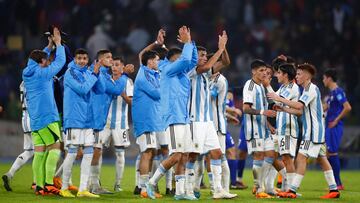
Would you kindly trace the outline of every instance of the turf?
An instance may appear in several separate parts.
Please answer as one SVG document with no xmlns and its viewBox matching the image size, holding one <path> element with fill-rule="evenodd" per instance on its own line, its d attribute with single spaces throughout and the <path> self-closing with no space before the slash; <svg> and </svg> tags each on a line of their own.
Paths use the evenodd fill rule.
<svg viewBox="0 0 360 203">
<path fill-rule="evenodd" d="M 154 202 L 154 200 L 143 199 L 132 194 L 134 187 L 134 167 L 126 167 L 122 186 L 125 191 L 110 195 L 102 195 L 100 199 L 80 198 L 65 199 L 57 196 L 35 196 L 32 190 L 29 189 L 32 181 L 31 165 L 27 164 L 25 167 L 18 171 L 11 183 L 13 192 L 7 192 L 1 184 L 0 195 L 0 202 L 9 202 L 13 203 L 18 202 L 116 202 Z M 322 171 L 308 171 L 303 180 L 303 182 L 299 191 L 302 195 L 301 198 L 289 200 L 290 199 L 255 199 L 251 193 L 251 189 L 243 190 L 232 190 L 233 193 L 237 193 L 239 197 L 233 200 L 223 200 L 227 202 L 283 202 L 287 201 L 296 202 L 350 202 L 354 203 L 360 201 L 360 171 L 346 171 L 342 172 L 342 179 L 346 190 L 341 192 L 341 199 L 331 200 L 322 200 L 318 198 L 326 193 L 326 184 Z M 110 165 L 105 165 L 102 169 L 102 177 L 101 181 L 103 186 L 109 189 L 112 189 L 115 175 L 115 168 Z M 208 189 L 204 189 L 202 192 L 202 196 L 198 202 L 207 202 L 212 201 Z M 79 179 L 79 165 L 76 164 L 73 170 L 73 182 L 78 185 Z M 251 171 L 247 170 L 244 172 L 245 182 L 251 185 L 252 180 Z M 0 164 L 0 175 L 6 172 L 10 166 L 9 164 Z M 155 200 L 158 202 L 170 202 L 174 201 L 172 197 L 168 196 L 164 196 L 161 200 Z M 161 180 L 159 188 L 163 193 L 165 189 L 164 184 L 164 180 Z"/>
</svg>

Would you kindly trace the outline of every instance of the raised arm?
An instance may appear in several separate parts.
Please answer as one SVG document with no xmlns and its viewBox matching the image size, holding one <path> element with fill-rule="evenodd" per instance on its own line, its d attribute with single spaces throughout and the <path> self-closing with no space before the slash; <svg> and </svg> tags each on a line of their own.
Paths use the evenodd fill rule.
<svg viewBox="0 0 360 203">
<path fill-rule="evenodd" d="M 218 49 L 215 53 L 204 65 L 200 66 L 198 66 L 196 70 L 198 74 L 200 74 L 208 71 L 212 68 L 213 68 L 215 64 L 221 56 L 225 49 L 226 44 L 228 39 L 225 31 L 223 31 L 222 35 L 219 35 L 218 48 Z M 218 72 L 220 69 L 222 68 L 218 68 Z"/>
<path fill-rule="evenodd" d="M 77 78 L 75 74 L 73 69 L 67 69 L 69 70 L 65 73 L 64 84 L 69 87 L 78 94 L 81 95 L 85 95 L 90 92 L 90 91 L 94 85 L 97 81 L 97 77 L 93 74 L 87 75 L 84 82 L 82 83 L 75 78 Z"/>
<path fill-rule="evenodd" d="M 65 51 L 64 47 L 61 44 L 61 38 L 59 30 L 55 27 L 54 30 L 54 36 L 52 36 L 52 40 L 53 40 L 56 46 L 56 56 L 54 61 L 47 67 L 39 69 L 38 73 L 40 77 L 50 79 L 56 75 L 62 68 L 65 64 L 66 60 Z"/>
<path fill-rule="evenodd" d="M 141 59 L 144 52 L 151 50 L 157 47 L 158 46 L 162 46 L 164 44 L 164 40 L 166 33 L 163 29 L 160 29 L 158 32 L 157 38 L 155 42 L 152 43 L 146 47 L 139 53 L 138 57 L 139 59 L 139 63 L 141 64 Z M 141 65 L 146 65 L 147 64 L 143 64 Z"/>
</svg>

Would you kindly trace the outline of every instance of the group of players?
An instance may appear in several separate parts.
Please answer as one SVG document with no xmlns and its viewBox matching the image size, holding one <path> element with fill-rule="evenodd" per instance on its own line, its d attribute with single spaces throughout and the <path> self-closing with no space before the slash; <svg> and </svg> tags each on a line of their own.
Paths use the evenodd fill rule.
<svg viewBox="0 0 360 203">
<path fill-rule="evenodd" d="M 109 145 L 111 136 L 116 154 L 116 176 L 114 191 L 121 191 L 121 183 L 125 162 L 124 149 L 130 145 L 129 138 L 128 109 L 130 104 L 133 126 L 133 133 L 141 151 L 136 162 L 136 188 L 134 192 L 144 198 L 161 198 L 157 184 L 161 177 L 166 176 L 166 193 L 172 192 L 172 178 L 175 178 L 175 199 L 196 200 L 200 198 L 200 188 L 206 160 L 213 199 L 231 199 L 238 195 L 229 193 L 229 188 L 244 187 L 243 183 L 235 181 L 236 166 L 235 157 L 230 155 L 226 159 L 226 145 L 231 148 L 233 144 L 227 132 L 227 122 L 238 123 L 242 112 L 232 106 L 227 98 L 228 86 L 226 78 L 220 73 L 221 69 L 229 65 L 230 61 L 226 48 L 227 36 L 225 31 L 219 36 L 218 50 L 209 56 L 205 47 L 197 46 L 191 39 L 190 29 L 183 25 L 179 30 L 177 40 L 183 44 L 183 48 L 165 48 L 165 30 L 159 30 L 156 41 L 145 48 L 139 54 L 140 67 L 134 82 L 127 76 L 135 70 L 132 64 L 125 65 L 123 58 L 113 57 L 109 50 L 100 50 L 94 63 L 88 67 L 89 59 L 87 51 L 83 49 L 77 49 L 72 60 L 66 65 L 63 82 L 63 115 L 59 115 L 54 93 L 54 78 L 65 66 L 68 53 L 62 44 L 59 30 L 55 27 L 45 50 L 35 50 L 31 52 L 27 66 L 23 72 L 23 82 L 20 87 L 23 106 L 24 151 L 16 160 L 9 172 L 2 176 L 5 188 L 11 190 L 10 181 L 16 171 L 33 156 L 34 189 L 36 194 L 58 194 L 64 197 L 75 197 L 74 190 L 77 197 L 94 197 L 111 192 L 101 187 L 99 179 L 102 159 L 102 148 Z M 254 60 L 251 64 L 252 78 L 245 83 L 243 90 L 243 105 L 242 132 L 240 138 L 242 149 L 252 155 L 254 182 L 253 194 L 258 198 L 270 198 L 274 196 L 293 198 L 299 196 L 296 192 L 304 175 L 308 158 L 317 158 L 324 172 L 325 178 L 329 186 L 329 193 L 322 198 L 338 198 L 341 185 L 339 175 L 337 151 L 342 131 L 342 118 L 351 108 L 342 90 L 336 86 L 336 74 L 329 70 L 324 76 L 324 84 L 332 90 L 332 95 L 328 101 L 329 112 L 339 116 L 326 117 L 326 131 L 320 92 L 311 81 L 316 71 L 314 66 L 306 63 L 296 66 L 292 58 L 281 55 L 274 60 L 271 67 L 261 60 Z M 71 178 L 73 162 L 82 156 L 79 188 L 72 185 Z M 283 178 L 281 191 L 274 190 L 275 169 Z M 66 156 L 56 172 L 62 141 L 65 146 Z M 270 84 L 273 73 L 281 85 L 275 93 Z M 325 136 L 335 144 L 328 146 L 328 155 L 335 158 L 330 163 L 326 157 Z M 345 108 L 332 107 L 335 101 Z M 241 164 L 244 168 L 244 157 Z M 300 144 L 297 151 L 298 139 Z M 275 117 L 276 121 L 270 120 Z"/>
</svg>

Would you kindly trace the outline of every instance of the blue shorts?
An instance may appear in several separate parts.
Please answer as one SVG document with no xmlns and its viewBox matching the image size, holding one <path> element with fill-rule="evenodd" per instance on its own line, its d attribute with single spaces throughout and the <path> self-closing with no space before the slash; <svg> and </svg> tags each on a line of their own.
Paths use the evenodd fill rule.
<svg viewBox="0 0 360 203">
<path fill-rule="evenodd" d="M 326 128 L 325 133 L 325 139 L 327 147 L 328 152 L 333 153 L 337 153 L 339 149 L 340 143 L 341 145 L 341 140 L 343 133 L 343 126 L 342 124 L 338 124 L 333 128 Z"/>
<path fill-rule="evenodd" d="M 238 148 L 239 150 L 247 152 L 248 151 L 247 148 L 247 144 L 245 136 L 244 125 L 242 124 L 241 126 L 239 139 L 239 143 Z"/>
<path fill-rule="evenodd" d="M 235 146 L 235 145 L 234 141 L 229 132 L 227 132 L 226 135 L 226 150 Z"/>
</svg>

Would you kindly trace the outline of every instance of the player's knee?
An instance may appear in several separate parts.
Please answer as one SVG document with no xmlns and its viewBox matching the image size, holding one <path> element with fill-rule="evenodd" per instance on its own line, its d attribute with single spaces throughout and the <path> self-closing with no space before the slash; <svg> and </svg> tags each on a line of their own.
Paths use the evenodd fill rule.
<svg viewBox="0 0 360 203">
<path fill-rule="evenodd" d="M 83 154 L 85 155 L 86 154 L 93 154 L 94 153 L 94 149 L 93 146 L 85 146 L 83 150 Z"/>
</svg>

